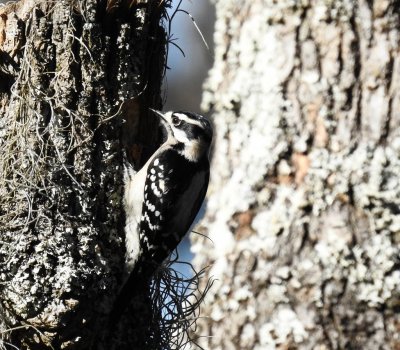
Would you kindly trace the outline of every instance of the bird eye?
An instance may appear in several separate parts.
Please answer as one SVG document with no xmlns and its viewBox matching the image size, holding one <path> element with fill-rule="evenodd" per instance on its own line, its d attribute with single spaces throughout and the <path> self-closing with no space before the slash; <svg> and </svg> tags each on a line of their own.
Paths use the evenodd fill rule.
<svg viewBox="0 0 400 350">
<path fill-rule="evenodd" d="M 172 119 L 172 124 L 175 126 L 179 126 L 181 122 L 180 118 L 179 118 L 175 116 L 173 116 Z"/>
</svg>

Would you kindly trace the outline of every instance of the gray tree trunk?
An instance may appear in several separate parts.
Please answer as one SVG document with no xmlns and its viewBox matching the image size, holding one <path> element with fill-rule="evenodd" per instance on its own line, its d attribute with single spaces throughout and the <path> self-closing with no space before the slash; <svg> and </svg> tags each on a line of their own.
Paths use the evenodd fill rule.
<svg viewBox="0 0 400 350">
<path fill-rule="evenodd" d="M 122 149 L 126 147 L 131 158 L 139 164 L 149 151 L 142 143 L 154 144 L 157 134 L 154 120 L 147 118 L 148 106 L 160 107 L 160 89 L 165 63 L 166 33 L 159 23 L 168 2 L 155 0 L 72 0 L 56 1 L 22 0 L 0 8 L 0 312 L 0 347 L 12 349 L 11 344 L 22 349 L 90 349 L 111 348 L 101 336 L 107 333 L 107 316 L 121 280 L 124 253 L 123 242 L 124 214 L 122 208 Z M 114 338 L 113 344 L 119 348 L 144 348 L 149 342 L 148 324 L 152 321 L 150 300 L 145 298 L 144 311 L 134 311 L 114 333 L 124 334 L 119 344 Z M 153 350 L 159 340 L 153 335 Z"/>
<path fill-rule="evenodd" d="M 203 99 L 204 109 L 213 112 L 216 136 L 212 176 L 205 228 L 210 240 L 197 236 L 194 241 L 196 267 L 211 265 L 208 274 L 217 280 L 206 298 L 197 334 L 204 349 L 400 349 L 400 180 L 400 2 L 393 0 L 366 1 L 362 0 L 319 1 L 215 0 L 217 15 L 215 39 L 215 62 L 206 84 Z"/>
</svg>

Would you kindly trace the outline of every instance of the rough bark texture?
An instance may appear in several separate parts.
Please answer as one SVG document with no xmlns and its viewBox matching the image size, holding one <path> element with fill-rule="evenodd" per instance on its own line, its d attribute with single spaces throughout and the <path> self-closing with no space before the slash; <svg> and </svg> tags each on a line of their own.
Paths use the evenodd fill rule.
<svg viewBox="0 0 400 350">
<path fill-rule="evenodd" d="M 203 99 L 204 109 L 213 111 L 216 133 L 212 179 L 205 226 L 211 241 L 197 237 L 194 243 L 197 267 L 211 266 L 209 275 L 217 279 L 206 299 L 198 329 L 201 345 L 207 349 L 400 349 L 400 262 L 399 258 L 400 228 L 400 2 L 393 0 L 359 1 L 220 0 L 215 2 L 217 11 L 215 61 L 206 84 Z"/>
<path fill-rule="evenodd" d="M 155 141 L 154 122 L 147 118 L 147 106 L 160 106 L 160 87 L 164 65 L 165 32 L 159 23 L 167 2 L 155 0 L 118 1 L 86 0 L 50 1 L 24 0 L 0 8 L 0 290 L 0 332 L 3 348 L 9 343 L 24 349 L 98 349 L 100 335 L 105 334 L 104 321 L 120 282 L 124 256 L 123 239 L 124 214 L 122 208 L 122 149 L 137 150 L 134 144 L 145 140 L 151 145 Z M 134 340 L 125 334 L 123 341 L 133 347 L 136 341 L 145 343 L 148 334 L 134 326 L 150 315 L 139 311 L 131 317 L 121 329 L 136 329 L 141 340 Z M 134 160 L 140 162 L 138 152 L 132 152 Z"/>
</svg>

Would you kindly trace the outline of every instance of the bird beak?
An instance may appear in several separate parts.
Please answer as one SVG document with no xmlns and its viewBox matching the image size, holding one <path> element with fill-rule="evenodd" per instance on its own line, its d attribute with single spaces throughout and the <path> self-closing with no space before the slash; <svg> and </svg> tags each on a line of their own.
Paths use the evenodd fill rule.
<svg viewBox="0 0 400 350">
<path fill-rule="evenodd" d="M 160 123 L 163 127 L 163 129 L 165 132 L 165 137 L 168 138 L 168 136 L 172 131 L 167 119 L 165 117 L 163 113 L 159 111 L 155 110 L 151 108 L 149 108 L 149 110 L 156 114 L 159 118 L 160 116 Z"/>
<path fill-rule="evenodd" d="M 167 122 L 165 118 L 163 113 L 157 110 L 150 108 L 148 109 L 153 112 L 158 116 L 162 118 L 162 120 L 166 121 Z"/>
</svg>

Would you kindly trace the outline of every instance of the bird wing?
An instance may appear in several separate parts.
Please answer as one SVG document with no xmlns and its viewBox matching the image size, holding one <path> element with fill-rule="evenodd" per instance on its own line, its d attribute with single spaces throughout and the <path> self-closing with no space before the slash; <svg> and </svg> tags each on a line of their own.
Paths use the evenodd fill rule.
<svg viewBox="0 0 400 350">
<path fill-rule="evenodd" d="M 209 171 L 208 160 L 204 163 L 189 163 L 179 154 L 172 149 L 153 159 L 149 166 L 145 184 L 145 192 L 139 229 L 140 241 L 143 255 L 159 264 L 173 251 L 191 226 L 202 204 L 207 190 L 209 178 Z"/>
</svg>

